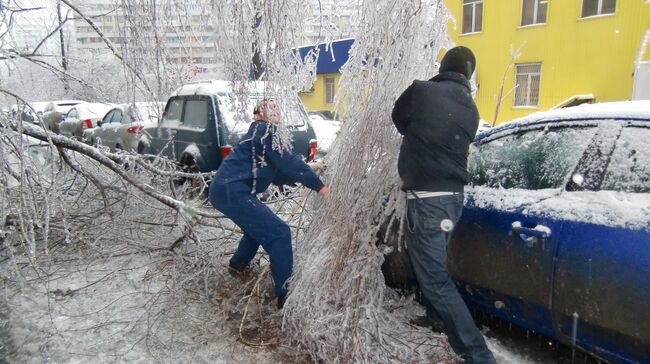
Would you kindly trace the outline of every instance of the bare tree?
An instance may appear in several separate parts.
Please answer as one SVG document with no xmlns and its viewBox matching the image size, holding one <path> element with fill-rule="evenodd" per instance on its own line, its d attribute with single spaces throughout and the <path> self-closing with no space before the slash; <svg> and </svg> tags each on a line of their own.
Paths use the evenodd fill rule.
<svg viewBox="0 0 650 364">
<path fill-rule="evenodd" d="M 511 46 L 510 52 L 511 56 L 508 62 L 504 71 L 501 83 L 496 99 L 495 115 L 491 124 L 492 128 L 496 125 L 502 101 L 510 95 L 518 86 L 517 84 L 510 90 L 504 96 L 503 93 L 507 76 L 515 62 L 520 56 L 523 48 L 525 45 L 524 41 L 515 51 Z"/>
</svg>

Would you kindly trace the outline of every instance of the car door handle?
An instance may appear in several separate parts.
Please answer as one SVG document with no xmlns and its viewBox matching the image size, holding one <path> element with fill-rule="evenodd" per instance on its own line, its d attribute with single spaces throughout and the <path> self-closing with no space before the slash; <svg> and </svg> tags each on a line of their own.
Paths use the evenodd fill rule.
<svg viewBox="0 0 650 364">
<path fill-rule="evenodd" d="M 521 221 L 516 221 L 511 224 L 511 231 L 516 234 L 522 235 L 522 234 L 530 237 L 534 237 L 542 239 L 547 239 L 551 237 L 551 229 L 543 225 L 538 225 L 534 228 L 523 227 Z"/>
</svg>

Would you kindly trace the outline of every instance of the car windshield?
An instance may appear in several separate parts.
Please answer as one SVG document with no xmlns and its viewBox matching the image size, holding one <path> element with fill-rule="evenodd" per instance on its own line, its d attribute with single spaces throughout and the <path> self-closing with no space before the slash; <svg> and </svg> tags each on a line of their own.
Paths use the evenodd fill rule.
<svg viewBox="0 0 650 364">
<path fill-rule="evenodd" d="M 89 118 L 95 119 L 98 118 L 103 118 L 108 111 L 112 108 L 112 105 L 106 104 L 87 104 L 82 107 L 78 107 L 81 120 L 82 119 Z"/>
<path fill-rule="evenodd" d="M 266 97 L 261 94 L 252 94 L 247 100 L 245 105 L 239 105 L 235 96 L 231 93 L 218 93 L 217 97 L 220 107 L 220 111 L 226 127 L 231 133 L 239 134 L 247 131 L 252 118 L 254 106 Z M 279 104 L 282 116 L 281 122 L 288 127 L 300 127 L 304 126 L 307 115 L 299 99 L 296 97 L 287 105 Z"/>
<path fill-rule="evenodd" d="M 136 103 L 135 107 L 129 107 L 130 117 L 133 122 L 141 122 L 156 123 L 160 117 L 162 113 L 162 109 L 164 105 L 161 103 Z"/>
<path fill-rule="evenodd" d="M 77 103 L 64 103 L 62 104 L 57 104 L 56 107 L 56 111 L 60 112 L 61 113 L 66 113 L 73 107 L 79 104 Z"/>
</svg>

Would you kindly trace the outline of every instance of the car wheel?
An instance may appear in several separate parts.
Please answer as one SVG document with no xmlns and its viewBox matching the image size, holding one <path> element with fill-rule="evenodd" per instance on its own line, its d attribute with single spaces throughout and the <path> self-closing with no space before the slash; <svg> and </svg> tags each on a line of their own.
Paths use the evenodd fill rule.
<svg viewBox="0 0 650 364">
<path fill-rule="evenodd" d="M 207 197 L 207 190 L 205 181 L 202 176 L 198 176 L 194 177 L 183 177 L 177 178 L 174 184 L 176 187 L 176 191 L 180 193 L 185 193 L 189 198 L 202 197 Z M 193 157 L 187 157 L 181 163 L 181 171 L 185 173 L 197 174 L 201 173 Z"/>
<path fill-rule="evenodd" d="M 151 148 L 149 144 L 144 142 L 139 142 L 137 148 L 137 153 L 140 154 L 151 154 Z"/>
</svg>

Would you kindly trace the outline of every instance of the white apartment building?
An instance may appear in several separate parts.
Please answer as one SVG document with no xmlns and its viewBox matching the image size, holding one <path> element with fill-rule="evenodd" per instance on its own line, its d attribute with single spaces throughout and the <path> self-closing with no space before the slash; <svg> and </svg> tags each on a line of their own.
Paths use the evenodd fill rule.
<svg viewBox="0 0 650 364">
<path fill-rule="evenodd" d="M 201 2 L 205 4 L 186 4 L 182 1 L 177 1 L 161 12 L 169 14 L 165 16 L 158 15 L 158 26 L 155 30 L 147 20 L 147 14 L 141 14 L 135 19 L 128 19 L 120 1 L 110 0 L 93 0 L 89 1 L 77 1 L 79 9 L 84 13 L 119 50 L 128 47 L 150 52 L 161 51 L 162 56 L 171 64 L 190 66 L 201 72 L 212 71 L 215 66 L 215 48 L 212 28 L 202 26 L 205 23 L 203 17 L 210 13 L 204 8 L 210 5 L 205 1 Z M 106 49 L 104 42 L 94 29 L 83 19 L 79 15 L 75 21 L 76 44 L 79 51 L 97 51 Z M 136 13 L 138 9 L 131 9 L 131 14 Z"/>
<path fill-rule="evenodd" d="M 334 40 L 348 38 L 353 35 L 352 23 L 351 20 L 357 8 L 354 2 L 350 2 L 338 0 L 323 0 L 317 1 L 313 0 L 309 9 L 309 13 L 305 29 L 305 33 L 300 45 L 307 45 L 314 44 L 328 40 Z"/>
<path fill-rule="evenodd" d="M 41 2 L 35 1 L 33 5 L 34 10 L 17 13 L 14 16 L 9 36 L 4 38 L 5 44 L 2 44 L 3 48 L 10 48 L 21 53 L 32 52 L 37 45 L 58 25 L 55 9 L 42 1 Z M 59 42 L 58 34 L 56 34 L 39 48 L 39 54 L 51 54 L 54 52 L 58 52 Z"/>
</svg>

